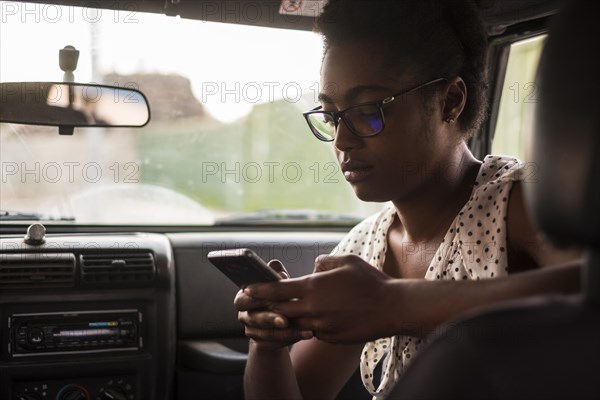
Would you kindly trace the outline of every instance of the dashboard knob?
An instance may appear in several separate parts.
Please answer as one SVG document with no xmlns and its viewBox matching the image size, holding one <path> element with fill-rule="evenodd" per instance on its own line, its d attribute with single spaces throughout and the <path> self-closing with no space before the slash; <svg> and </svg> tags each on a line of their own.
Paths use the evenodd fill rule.
<svg viewBox="0 0 600 400">
<path fill-rule="evenodd" d="M 78 388 L 71 388 L 64 391 L 59 398 L 59 400 L 89 400 L 89 399 L 85 392 L 82 390 Z"/>
<path fill-rule="evenodd" d="M 43 342 L 44 340 L 44 333 L 41 329 L 37 328 L 33 328 L 28 334 L 28 339 L 29 343 L 34 344 L 38 344 Z"/>
<path fill-rule="evenodd" d="M 25 243 L 31 245 L 40 245 L 44 243 L 45 239 L 46 229 L 44 225 L 40 223 L 35 223 L 30 225 L 27 229 L 27 233 L 24 239 Z"/>
<path fill-rule="evenodd" d="M 105 389 L 102 393 L 102 399 L 105 400 L 127 400 L 127 398 L 124 392 L 119 388 L 111 388 L 113 387 Z"/>
</svg>

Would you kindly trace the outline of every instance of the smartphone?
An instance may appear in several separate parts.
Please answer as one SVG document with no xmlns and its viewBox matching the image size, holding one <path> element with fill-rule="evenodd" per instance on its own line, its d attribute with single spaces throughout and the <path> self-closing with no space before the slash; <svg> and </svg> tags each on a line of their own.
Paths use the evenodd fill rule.
<svg viewBox="0 0 600 400">
<path fill-rule="evenodd" d="M 208 253 L 208 260 L 238 286 L 241 288 L 254 283 L 265 282 L 275 282 L 282 278 L 271 268 L 253 251 L 247 248 L 240 248 L 236 249 L 232 249 L 212 251 Z"/>
</svg>

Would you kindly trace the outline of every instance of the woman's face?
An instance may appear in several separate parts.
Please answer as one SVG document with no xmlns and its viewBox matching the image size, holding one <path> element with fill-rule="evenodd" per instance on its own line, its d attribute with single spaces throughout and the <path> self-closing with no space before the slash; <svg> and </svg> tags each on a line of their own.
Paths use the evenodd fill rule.
<svg viewBox="0 0 600 400">
<path fill-rule="evenodd" d="M 384 106 L 385 128 L 378 136 L 360 138 L 352 134 L 344 123 L 340 121 L 333 146 L 345 178 L 352 186 L 359 199 L 380 202 L 406 199 L 417 192 L 438 175 L 444 155 L 450 152 L 457 141 L 450 138 L 447 131 L 443 129 L 443 117 L 441 111 L 443 103 L 438 96 L 431 96 L 433 102 L 439 102 L 428 107 L 430 112 L 426 111 L 418 94 L 414 92 L 403 96 Z M 327 111 L 338 111 L 361 103 L 379 101 L 393 94 L 423 83 L 417 81 L 386 66 L 380 49 L 367 43 L 346 43 L 330 46 L 324 58 L 321 73 L 321 94 L 323 109 Z"/>
</svg>

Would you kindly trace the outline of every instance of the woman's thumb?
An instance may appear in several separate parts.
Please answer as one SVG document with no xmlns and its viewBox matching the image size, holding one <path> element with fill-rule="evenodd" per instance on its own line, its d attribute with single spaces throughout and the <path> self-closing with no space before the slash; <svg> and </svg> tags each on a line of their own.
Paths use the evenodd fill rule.
<svg viewBox="0 0 600 400">
<path fill-rule="evenodd" d="M 279 260 L 276 259 L 269 261 L 268 266 L 271 268 L 276 272 L 284 279 L 288 279 L 290 276 L 289 274 L 283 265 Z"/>
</svg>

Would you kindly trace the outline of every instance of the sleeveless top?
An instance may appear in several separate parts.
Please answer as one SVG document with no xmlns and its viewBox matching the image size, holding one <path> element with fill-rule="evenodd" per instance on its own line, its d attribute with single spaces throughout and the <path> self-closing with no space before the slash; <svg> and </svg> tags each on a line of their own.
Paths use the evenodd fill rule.
<svg viewBox="0 0 600 400">
<path fill-rule="evenodd" d="M 430 280 L 475 280 L 507 276 L 507 253 L 506 226 L 508 198 L 513 182 L 522 179 L 523 164 L 514 158 L 503 156 L 488 156 L 484 159 L 476 179 L 470 198 L 452 222 L 433 258 L 423 279 Z M 366 389 L 376 398 L 383 398 L 394 386 L 406 366 L 423 344 L 422 339 L 406 336 L 395 336 L 380 339 L 366 344 L 361 355 L 360 364 L 361 376 Z M 379 270 L 383 270 L 387 245 L 387 233 L 396 216 L 395 207 L 389 206 L 379 213 L 363 221 L 353 228 L 331 253 L 332 255 L 351 254 L 359 256 Z M 378 363 L 382 363 L 379 383 L 374 382 L 373 373 Z"/>
</svg>

